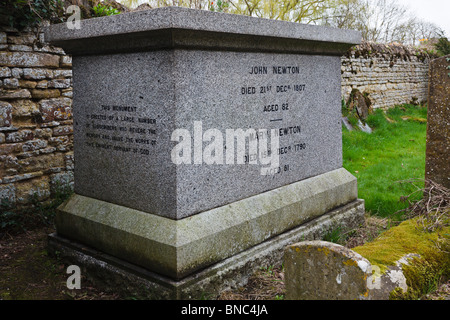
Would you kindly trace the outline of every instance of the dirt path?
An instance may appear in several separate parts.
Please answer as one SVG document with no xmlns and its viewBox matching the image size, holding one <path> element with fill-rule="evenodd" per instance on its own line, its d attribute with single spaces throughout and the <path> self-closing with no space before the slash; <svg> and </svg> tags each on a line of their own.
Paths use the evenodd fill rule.
<svg viewBox="0 0 450 320">
<path fill-rule="evenodd" d="M 66 286 L 67 276 L 65 266 L 55 258 L 48 256 L 46 251 L 47 235 L 55 230 L 48 228 L 43 228 L 12 237 L 0 240 L 0 299 L 7 300 L 62 300 L 73 299 L 94 300 L 115 299 L 120 298 L 116 295 L 106 294 L 85 281 L 81 290 L 69 290 Z"/>
</svg>

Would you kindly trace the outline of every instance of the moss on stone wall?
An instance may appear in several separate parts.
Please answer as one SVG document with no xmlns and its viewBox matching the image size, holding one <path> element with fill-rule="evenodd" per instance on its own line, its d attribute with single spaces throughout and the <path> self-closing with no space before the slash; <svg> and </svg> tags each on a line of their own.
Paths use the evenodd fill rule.
<svg viewBox="0 0 450 320">
<path fill-rule="evenodd" d="M 382 56 L 380 57 L 388 58 L 393 61 L 398 60 L 411 61 L 413 57 L 417 57 L 422 62 L 433 59 L 437 58 L 438 56 L 437 52 L 431 52 L 424 48 L 420 48 L 402 44 L 400 43 L 394 43 L 384 44 L 366 41 L 364 41 L 359 45 L 355 46 L 348 50 L 345 56 L 349 58 L 353 57 L 355 58 L 362 57 L 366 58 L 377 57 Z"/>
<path fill-rule="evenodd" d="M 341 57 L 342 89 L 342 97 L 346 102 L 350 96 L 352 91 L 357 89 L 366 97 L 370 99 L 372 108 L 388 108 L 407 103 L 421 104 L 427 100 L 428 88 L 428 74 L 429 62 L 437 56 L 436 53 L 429 52 L 425 49 L 399 44 L 381 44 L 369 42 L 364 42 L 359 45 L 352 47 L 345 55 Z"/>
</svg>

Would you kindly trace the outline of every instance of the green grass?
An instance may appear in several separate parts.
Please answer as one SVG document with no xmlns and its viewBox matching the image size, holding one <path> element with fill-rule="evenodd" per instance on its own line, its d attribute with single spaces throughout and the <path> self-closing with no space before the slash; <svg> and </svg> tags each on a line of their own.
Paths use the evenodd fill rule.
<svg viewBox="0 0 450 320">
<path fill-rule="evenodd" d="M 426 126 L 427 108 L 419 106 L 406 105 L 390 109 L 385 115 L 382 110 L 378 110 L 368 117 L 367 122 L 374 130 L 372 134 L 354 130 L 350 132 L 343 127 L 343 154 L 344 162 L 342 166 L 358 178 L 358 196 L 365 200 L 366 212 L 384 217 L 400 218 L 399 214 L 393 217 L 394 213 L 407 207 L 407 203 L 400 201 L 401 197 L 409 194 L 423 187 L 423 181 L 414 184 L 399 181 L 415 179 L 424 179 L 425 170 Z M 419 200 L 418 196 L 410 200 Z M 389 122 L 386 117 L 394 122 Z"/>
</svg>

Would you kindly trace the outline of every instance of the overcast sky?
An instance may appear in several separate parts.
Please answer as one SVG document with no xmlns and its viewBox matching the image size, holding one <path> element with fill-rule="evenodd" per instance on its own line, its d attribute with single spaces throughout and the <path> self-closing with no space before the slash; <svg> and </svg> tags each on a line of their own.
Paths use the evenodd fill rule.
<svg viewBox="0 0 450 320">
<path fill-rule="evenodd" d="M 401 4 L 409 8 L 410 11 L 417 17 L 425 21 L 434 23 L 445 31 L 447 37 L 450 37 L 450 0 L 398 0 L 399 4 Z"/>
<path fill-rule="evenodd" d="M 450 0 L 397 0 L 399 4 L 406 6 L 411 12 L 415 16 L 427 22 L 432 22 L 445 31 L 447 37 L 450 37 Z M 148 0 L 139 0 L 140 3 L 148 2 Z"/>
</svg>

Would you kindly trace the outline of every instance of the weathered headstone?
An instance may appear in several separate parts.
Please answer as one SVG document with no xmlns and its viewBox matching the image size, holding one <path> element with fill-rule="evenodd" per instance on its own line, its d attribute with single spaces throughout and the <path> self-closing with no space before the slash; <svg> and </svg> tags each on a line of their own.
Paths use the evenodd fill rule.
<svg viewBox="0 0 450 320">
<path fill-rule="evenodd" d="M 134 273 L 146 278 L 160 294 L 165 290 L 169 298 L 190 297 L 204 291 L 214 291 L 228 277 L 248 274 L 261 257 L 281 257 L 286 241 L 295 241 L 305 233 L 304 224 L 325 214 L 336 220 L 359 221 L 364 211 L 363 201 L 357 198 L 356 179 L 342 167 L 341 117 L 340 112 L 340 54 L 361 40 L 358 32 L 173 7 L 169 7 L 81 21 L 81 29 L 70 30 L 63 24 L 50 27 L 46 33 L 46 39 L 73 55 L 74 104 L 75 195 L 61 207 L 57 216 L 57 234 L 50 237 L 51 246 L 74 256 L 86 255 L 83 262 L 108 259 L 118 273 L 133 266 Z M 82 248 L 98 249 L 102 254 L 94 259 L 92 253 L 82 253 Z"/>
<path fill-rule="evenodd" d="M 428 109 L 427 130 L 426 161 L 426 169 L 425 178 L 434 182 L 442 185 L 447 188 L 450 188 L 450 97 L 450 55 L 430 61 L 429 84 Z"/>
<path fill-rule="evenodd" d="M 372 264 L 365 258 L 353 250 L 334 243 L 323 241 L 304 241 L 286 246 L 284 258 L 286 295 L 286 300 L 388 300 L 392 291 L 399 288 L 406 292 L 408 288 L 406 278 L 403 272 L 403 266 L 409 264 L 417 254 L 407 254 L 383 271 L 377 266 Z"/>
<path fill-rule="evenodd" d="M 366 299 L 369 297 L 369 289 L 367 286 L 367 281 L 368 277 L 372 276 L 371 264 L 365 258 L 349 249 L 333 243 L 322 241 L 305 241 L 288 246 L 284 255 L 286 299 L 291 300 L 343 300 Z"/>
</svg>

